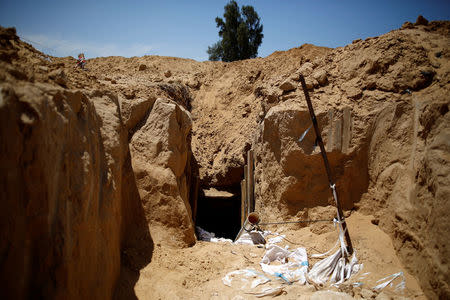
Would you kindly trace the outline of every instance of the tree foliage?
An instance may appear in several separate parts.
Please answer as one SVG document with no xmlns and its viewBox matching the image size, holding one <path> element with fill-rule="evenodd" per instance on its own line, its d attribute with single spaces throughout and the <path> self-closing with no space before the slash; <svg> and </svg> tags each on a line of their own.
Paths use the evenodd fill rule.
<svg viewBox="0 0 450 300">
<path fill-rule="evenodd" d="M 241 10 L 235 1 L 230 1 L 224 8 L 224 19 L 216 17 L 216 24 L 219 29 L 219 33 L 220 40 L 208 48 L 207 52 L 210 60 L 222 60 L 227 62 L 251 58 L 255 58 L 258 53 L 258 49 L 262 42 L 263 34 L 263 26 L 260 22 L 260 18 L 252 6 L 242 6 Z"/>
<path fill-rule="evenodd" d="M 213 61 L 217 61 L 221 59 L 223 56 L 223 50 L 222 46 L 221 41 L 219 41 L 217 42 L 211 46 L 208 46 L 208 48 L 207 52 L 209 56 L 209 60 Z"/>
</svg>

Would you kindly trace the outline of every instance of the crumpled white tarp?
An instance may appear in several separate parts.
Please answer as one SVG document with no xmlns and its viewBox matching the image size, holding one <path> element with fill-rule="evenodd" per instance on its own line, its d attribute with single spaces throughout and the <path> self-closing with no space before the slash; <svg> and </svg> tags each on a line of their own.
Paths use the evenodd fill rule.
<svg viewBox="0 0 450 300">
<path fill-rule="evenodd" d="M 212 238 L 211 237 L 210 242 L 219 243 L 228 243 L 232 244 L 234 242 L 230 239 L 224 238 Z"/>
<path fill-rule="evenodd" d="M 197 226 L 195 227 L 198 240 L 203 241 L 215 242 L 216 243 L 222 242 L 227 243 L 225 242 L 232 243 L 234 242 L 231 239 L 221 238 L 219 238 L 215 237 L 215 233 L 211 232 L 209 232 L 198 226 Z"/>
<path fill-rule="evenodd" d="M 282 235 L 276 234 L 276 236 L 272 238 L 269 238 L 267 242 L 269 244 L 276 244 L 282 241 L 285 237 L 285 235 Z"/>
<path fill-rule="evenodd" d="M 339 285 L 361 270 L 363 265 L 358 263 L 356 256 L 356 250 L 348 263 L 346 259 L 349 255 L 344 240 L 344 231 L 342 227 L 342 222 L 338 222 L 335 218 L 334 223 L 338 225 L 339 233 L 339 239 L 335 246 L 324 254 L 314 255 L 311 257 L 321 257 L 327 255 L 340 244 L 340 248 L 335 253 L 324 259 L 316 263 L 308 273 L 308 279 L 317 284 L 324 284 L 329 281 L 335 286 Z"/>
<path fill-rule="evenodd" d="M 237 244 L 241 244 L 254 245 L 254 243 L 251 234 L 259 234 L 264 238 L 265 238 L 272 233 L 269 231 L 263 231 L 263 232 L 254 230 L 256 231 L 246 232 L 242 233 L 238 240 L 237 240 L 233 243 Z"/>
<path fill-rule="evenodd" d="M 261 284 L 267 283 L 270 279 L 260 272 L 252 269 L 246 269 L 242 270 L 238 270 L 230 272 L 224 277 L 223 276 L 222 281 L 226 286 L 232 287 L 232 283 L 236 282 L 236 285 L 239 285 L 241 289 L 248 289 L 248 288 L 252 289 L 256 287 Z"/>
<path fill-rule="evenodd" d="M 342 228 L 342 222 L 335 220 L 335 226 L 338 225 L 339 234 L 339 238 L 335 246 L 325 253 L 312 255 L 317 258 L 322 257 L 329 256 L 316 263 L 308 273 L 308 268 L 309 264 L 306 249 L 301 246 L 293 251 L 288 250 L 288 246 L 284 248 L 274 244 L 282 241 L 284 236 L 276 234 L 277 237 L 269 239 L 269 243 L 266 244 L 266 252 L 260 263 L 261 269 L 267 274 L 281 278 L 290 284 L 294 282 L 298 282 L 304 285 L 307 281 L 319 284 L 324 284 L 328 282 L 335 286 L 338 286 L 362 269 L 363 265 L 359 263 L 354 252 L 349 262 L 348 259 L 349 256 L 344 239 L 344 232 Z M 241 288 L 244 289 L 248 286 L 248 277 L 256 278 L 251 282 L 251 288 L 269 281 L 268 277 L 263 277 L 255 271 L 247 269 L 248 270 L 239 270 L 228 273 L 222 280 L 225 285 L 231 286 L 232 277 L 237 277 L 244 282 Z M 252 232 L 244 232 L 234 244 L 244 244 L 253 245 Z M 258 234 L 265 238 L 272 233 L 270 231 L 258 232 Z M 398 275 L 393 278 L 386 278 L 388 283 L 382 283 L 387 285 L 391 283 Z M 277 261 L 279 264 L 272 264 Z M 381 287 L 381 284 L 374 288 Z M 338 249 L 333 253 L 336 248 Z"/>
<path fill-rule="evenodd" d="M 352 256 L 348 264 L 345 259 L 342 255 L 341 249 L 338 249 L 334 254 L 316 263 L 308 273 L 308 279 L 312 281 L 317 284 L 324 284 L 329 281 L 335 285 L 339 285 L 352 276 L 350 275 L 356 274 L 362 267 L 362 265 L 358 263 L 355 253 Z"/>
<path fill-rule="evenodd" d="M 269 245 L 265 254 L 260 263 L 262 270 L 266 273 L 275 276 L 283 275 L 289 282 L 295 282 L 297 281 L 302 284 L 306 284 L 306 275 L 308 271 L 308 263 L 306 249 L 301 247 L 291 251 L 280 247 L 276 245 Z M 275 265 L 270 263 L 277 261 L 281 263 Z"/>
</svg>

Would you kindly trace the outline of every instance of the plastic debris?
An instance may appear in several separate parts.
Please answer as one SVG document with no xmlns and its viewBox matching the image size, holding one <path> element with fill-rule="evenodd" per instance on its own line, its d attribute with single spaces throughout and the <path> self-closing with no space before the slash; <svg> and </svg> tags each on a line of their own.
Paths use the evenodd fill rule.
<svg viewBox="0 0 450 300">
<path fill-rule="evenodd" d="M 259 292 L 248 292 L 245 294 L 250 294 L 255 296 L 259 298 L 267 296 L 271 296 L 273 297 L 286 293 L 282 286 L 278 287 L 272 288 L 266 288 L 262 290 Z"/>
<path fill-rule="evenodd" d="M 288 245 L 284 248 L 274 244 L 281 242 L 285 236 L 274 233 L 277 237 L 269 239 L 267 244 L 265 245 L 266 251 L 260 263 L 261 268 L 264 273 L 281 279 L 288 284 L 296 282 L 300 284 L 305 284 L 311 282 L 318 284 L 324 284 L 328 282 L 337 287 L 352 276 L 362 270 L 363 265 L 358 263 L 355 251 L 348 262 L 349 255 L 344 240 L 344 234 L 341 223 L 336 220 L 334 225 L 339 227 L 339 237 L 335 245 L 328 251 L 324 253 L 311 255 L 319 258 L 328 256 L 315 264 L 308 273 L 309 264 L 306 249 L 302 247 L 297 248 L 291 252 Z M 225 285 L 230 286 L 233 278 L 240 278 L 241 284 L 241 289 L 252 288 L 258 285 L 268 282 L 270 279 L 264 275 L 248 268 L 247 270 L 240 270 L 228 273 L 222 280 Z M 250 232 L 244 232 L 233 244 L 242 244 L 255 245 L 251 235 L 257 233 L 262 239 L 273 233 L 269 231 L 252 231 Z M 357 282 L 354 286 L 361 286 L 362 282 Z M 360 279 L 362 279 L 369 273 L 364 273 Z M 249 278 L 254 278 L 251 282 Z M 273 262 L 279 262 L 274 265 Z"/>
<path fill-rule="evenodd" d="M 275 276 L 283 278 L 287 282 L 298 282 L 302 284 L 306 284 L 306 275 L 308 271 L 308 263 L 306 249 L 301 247 L 292 252 L 276 245 L 270 245 L 260 263 L 262 270 L 266 273 Z M 271 265 L 271 263 L 276 261 L 280 262 L 282 264 L 275 265 Z M 280 274 L 284 277 L 281 277 L 279 274 Z"/>
<path fill-rule="evenodd" d="M 232 244 L 234 242 L 230 239 L 224 238 L 216 238 L 214 237 L 210 239 L 210 242 L 219 243 L 219 242 L 222 243 L 228 243 Z"/>
<path fill-rule="evenodd" d="M 280 278 L 286 282 L 286 283 L 290 285 L 293 283 L 291 282 L 281 273 L 276 272 L 275 275 L 275 276 Z"/>
<path fill-rule="evenodd" d="M 306 135 L 312 127 L 312 123 L 308 128 L 308 129 L 305 130 L 303 134 L 302 134 L 298 140 L 300 141 L 298 142 L 302 142 Z"/>
<path fill-rule="evenodd" d="M 215 233 L 211 232 L 209 232 L 198 226 L 195 227 L 198 240 L 203 241 L 213 242 L 217 243 L 222 242 L 227 243 L 233 243 L 232 239 L 220 238 L 215 237 Z"/>
<path fill-rule="evenodd" d="M 245 232 L 240 235 L 239 239 L 234 242 L 236 244 L 241 244 L 254 245 L 254 241 L 255 237 L 253 235 L 253 239 L 251 233 L 258 233 L 261 237 L 265 239 L 271 232 L 269 231 L 262 231 L 264 232 L 256 231 L 252 231 L 249 233 L 250 232 Z"/>
<path fill-rule="evenodd" d="M 362 281 L 366 279 L 367 275 L 368 275 L 372 272 L 368 272 L 361 274 L 355 278 L 356 282 L 353 283 L 353 286 L 359 286 L 363 285 L 363 282 Z M 362 267 L 361 265 L 361 269 L 362 271 Z"/>
<path fill-rule="evenodd" d="M 282 242 L 285 237 L 285 235 L 276 235 L 278 236 L 268 239 L 268 244 L 276 244 Z"/>
<path fill-rule="evenodd" d="M 390 275 L 381 279 L 377 281 L 377 283 L 381 282 L 383 282 L 377 285 L 378 286 L 373 287 L 373 290 L 378 291 L 380 291 L 389 285 L 392 284 L 393 281 L 399 277 L 403 278 L 402 279 L 402 281 L 398 284 L 397 285 L 395 289 L 398 290 L 403 290 L 405 287 L 405 279 L 404 274 L 401 270 L 400 272 Z"/>
<path fill-rule="evenodd" d="M 367 276 L 368 275 L 372 272 L 367 272 L 362 274 L 359 276 L 359 278 L 360 280 L 365 279 Z"/>
<path fill-rule="evenodd" d="M 345 244 L 344 237 L 345 232 L 342 228 L 341 222 L 335 220 L 335 226 L 338 225 L 339 231 L 339 237 L 335 246 L 324 254 L 312 256 L 315 257 L 320 257 L 327 254 L 338 245 L 340 244 L 340 248 L 332 255 L 316 263 L 308 273 L 308 279 L 317 284 L 324 284 L 329 281 L 335 286 L 338 286 L 362 269 L 363 265 L 358 263 L 356 256 L 356 250 L 348 263 L 346 259 L 349 255 Z"/>
<path fill-rule="evenodd" d="M 270 279 L 263 274 L 252 269 L 247 269 L 243 270 L 238 270 L 230 272 L 222 278 L 222 282 L 226 285 L 232 288 L 232 281 L 239 282 L 240 288 L 243 290 L 248 288 L 252 289 L 260 285 L 270 281 Z"/>
<path fill-rule="evenodd" d="M 261 263 L 265 264 L 269 264 L 274 261 L 278 261 L 282 263 L 286 263 L 286 261 L 290 254 L 291 254 L 290 251 L 280 247 L 280 246 L 275 245 L 271 245 L 269 246 L 268 246 L 267 250 L 262 260 L 261 259 Z"/>
<path fill-rule="evenodd" d="M 359 264 L 355 254 L 353 254 L 351 259 L 349 263 L 346 263 L 345 259 L 340 249 L 332 255 L 316 263 L 313 267 L 308 274 L 308 279 L 317 284 L 324 284 L 329 281 L 335 286 L 339 285 L 350 278 L 352 275 L 357 273 L 361 269 L 361 264 Z"/>
</svg>

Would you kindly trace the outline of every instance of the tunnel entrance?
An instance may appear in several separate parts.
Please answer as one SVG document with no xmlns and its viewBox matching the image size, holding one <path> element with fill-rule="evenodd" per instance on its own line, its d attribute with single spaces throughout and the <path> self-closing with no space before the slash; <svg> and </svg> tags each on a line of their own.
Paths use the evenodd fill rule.
<svg viewBox="0 0 450 300">
<path fill-rule="evenodd" d="M 215 233 L 215 237 L 221 237 L 234 240 L 239 232 L 241 225 L 241 197 L 240 188 L 224 190 L 217 190 L 213 188 L 205 189 L 199 194 L 196 219 L 196 225 L 207 231 Z"/>
</svg>

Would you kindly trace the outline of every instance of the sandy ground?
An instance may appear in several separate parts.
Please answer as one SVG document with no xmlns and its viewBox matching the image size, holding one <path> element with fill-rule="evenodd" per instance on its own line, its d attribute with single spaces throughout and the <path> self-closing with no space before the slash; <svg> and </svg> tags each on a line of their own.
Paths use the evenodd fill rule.
<svg viewBox="0 0 450 300">
<path fill-rule="evenodd" d="M 396 255 L 391 241 L 388 236 L 375 225 L 371 223 L 372 217 L 355 212 L 347 220 L 352 239 L 359 261 L 364 265 L 362 271 L 355 275 L 338 289 L 329 286 L 319 287 L 297 284 L 287 285 L 274 278 L 269 282 L 252 290 L 242 290 L 238 287 L 228 287 L 223 284 L 222 279 L 228 272 L 241 269 L 250 268 L 260 271 L 259 263 L 266 249 L 245 245 L 234 245 L 227 243 L 198 242 L 194 247 L 183 249 L 162 249 L 156 244 L 151 263 L 141 270 L 139 279 L 135 287 L 136 296 L 140 299 L 258 299 L 254 296 L 246 293 L 262 290 L 267 287 L 274 287 L 283 286 L 285 293 L 276 298 L 283 299 L 308 299 L 317 289 L 322 290 L 342 291 L 357 298 L 368 298 L 377 296 L 369 289 L 377 285 L 376 281 L 392 274 L 403 271 L 406 279 L 406 286 L 403 292 L 396 292 L 394 288 L 386 287 L 378 297 L 386 299 L 404 297 L 412 299 L 426 299 L 417 282 L 410 274 L 406 272 Z M 325 252 L 334 245 L 337 239 L 337 231 L 333 230 L 331 225 L 326 225 L 321 231 L 329 231 L 321 234 L 314 234 L 309 227 L 296 230 L 279 228 L 278 233 L 285 234 L 287 239 L 295 244 L 284 241 L 278 244 L 282 246 L 289 245 L 291 249 L 302 246 L 307 248 L 308 254 Z M 362 286 L 358 288 L 351 286 L 355 282 L 363 282 Z M 401 282 L 400 278 L 395 280 L 394 286 Z M 360 275 L 370 272 L 363 280 Z M 319 260 L 314 259 L 309 263 L 312 265 Z"/>
</svg>

